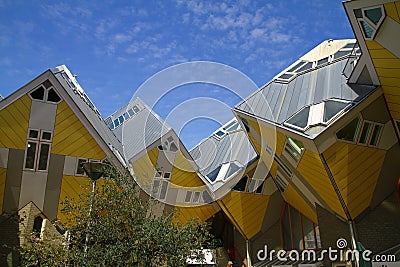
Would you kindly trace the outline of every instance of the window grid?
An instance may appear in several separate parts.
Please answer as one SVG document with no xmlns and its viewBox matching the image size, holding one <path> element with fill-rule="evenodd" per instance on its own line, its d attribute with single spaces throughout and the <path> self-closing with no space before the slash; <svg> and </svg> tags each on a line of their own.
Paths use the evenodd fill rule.
<svg viewBox="0 0 400 267">
<path fill-rule="evenodd" d="M 165 200 L 167 195 L 169 186 L 169 182 L 171 178 L 171 173 L 169 172 L 165 172 L 160 170 L 156 170 L 154 176 L 151 189 L 151 195 L 155 198 L 159 199 L 160 200 Z"/>
<path fill-rule="evenodd" d="M 37 171 L 42 171 L 46 172 L 48 169 L 49 159 L 51 151 L 52 132 L 43 130 L 35 129 L 29 129 L 28 132 L 27 143 L 26 147 L 25 156 L 24 168 L 28 170 Z"/>
</svg>

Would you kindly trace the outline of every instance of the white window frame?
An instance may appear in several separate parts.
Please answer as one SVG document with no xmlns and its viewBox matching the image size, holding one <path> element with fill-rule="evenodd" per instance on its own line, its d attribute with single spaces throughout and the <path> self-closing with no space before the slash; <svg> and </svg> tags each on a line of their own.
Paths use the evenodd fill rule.
<svg viewBox="0 0 400 267">
<path fill-rule="evenodd" d="M 171 172 L 165 172 L 160 170 L 156 170 L 155 172 L 151 186 L 151 196 L 159 200 L 165 200 L 167 196 L 171 177 Z M 166 184 L 166 189 L 165 196 L 161 197 L 162 189 L 164 184 Z M 159 183 L 158 187 L 156 191 L 154 190 L 154 186 L 156 182 Z M 169 177 L 167 178 L 165 178 L 165 174 L 169 173 Z"/>
<path fill-rule="evenodd" d="M 42 102 L 43 103 L 47 103 L 55 105 L 59 104 L 63 100 L 60 95 L 54 87 L 55 86 L 49 86 L 51 87 L 47 88 L 42 84 L 38 86 L 35 89 L 31 90 L 28 94 L 32 101 Z M 38 89 L 40 88 L 41 86 L 44 90 L 44 92 L 43 99 L 36 99 L 31 96 L 31 92 L 32 93 Z M 60 100 L 56 102 L 50 101 L 48 100 L 48 96 L 50 89 L 53 89 L 60 99 Z"/>
<path fill-rule="evenodd" d="M 50 158 L 52 146 L 53 135 L 53 131 L 44 130 L 40 129 L 29 128 L 28 131 L 27 137 L 26 146 L 24 157 L 24 170 L 42 172 L 48 172 L 48 169 Z M 34 143 L 36 147 L 35 152 L 33 167 L 34 168 L 30 168 L 26 167 L 27 156 L 28 152 L 28 144 L 30 143 Z M 42 147 L 41 144 L 45 144 L 49 145 L 49 150 L 47 154 L 46 168 L 44 169 L 39 169 L 39 164 Z M 43 140 L 42 136 L 44 132 L 52 134 L 50 140 L 44 139 Z M 35 131 L 39 132 L 37 138 L 30 137 L 29 135 L 31 131 Z"/>
</svg>

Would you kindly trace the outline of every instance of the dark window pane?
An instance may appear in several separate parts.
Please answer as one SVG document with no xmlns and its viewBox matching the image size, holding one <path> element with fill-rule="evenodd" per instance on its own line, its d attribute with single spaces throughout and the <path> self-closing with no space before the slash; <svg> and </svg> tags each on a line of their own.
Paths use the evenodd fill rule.
<svg viewBox="0 0 400 267">
<path fill-rule="evenodd" d="M 190 202 L 192 194 L 192 191 L 187 191 L 186 194 L 185 198 L 185 202 Z"/>
<path fill-rule="evenodd" d="M 114 122 L 115 127 L 118 127 L 120 124 L 119 120 L 117 119 L 115 119 Z"/>
<path fill-rule="evenodd" d="M 29 138 L 36 139 L 38 138 L 38 131 L 36 130 L 29 130 Z"/>
<path fill-rule="evenodd" d="M 233 189 L 233 190 L 240 191 L 245 191 L 247 183 L 248 177 L 246 176 L 244 176 L 235 186 Z"/>
<path fill-rule="evenodd" d="M 342 48 L 354 48 L 356 44 L 357 43 L 349 43 Z"/>
<path fill-rule="evenodd" d="M 129 117 L 128 113 L 125 112 L 123 115 L 125 120 L 129 119 Z"/>
<path fill-rule="evenodd" d="M 362 28 L 364 32 L 366 38 L 371 38 L 374 32 L 374 31 L 369 25 L 369 24 L 364 21 L 360 21 Z"/>
<path fill-rule="evenodd" d="M 121 125 L 124 121 L 124 118 L 122 114 L 120 117 L 119 115 L 119 119 Z"/>
<path fill-rule="evenodd" d="M 76 173 L 80 175 L 86 174 L 85 173 L 85 172 L 83 168 L 83 165 L 82 164 L 88 161 L 85 159 L 78 159 L 78 164 Z"/>
<path fill-rule="evenodd" d="M 264 185 L 264 180 L 258 187 L 256 191 L 256 193 L 260 193 L 258 194 L 262 193 Z"/>
<path fill-rule="evenodd" d="M 301 128 L 305 128 L 307 126 L 308 122 L 309 113 L 310 107 L 303 108 L 300 112 L 295 115 L 290 119 L 286 122 L 288 123 Z"/>
<path fill-rule="evenodd" d="M 349 55 L 351 54 L 351 50 L 340 50 L 334 54 L 334 58 L 336 59 L 344 56 Z"/>
<path fill-rule="evenodd" d="M 248 121 L 244 118 L 241 118 L 242 121 L 245 128 L 248 133 L 249 131 L 250 130 Z"/>
<path fill-rule="evenodd" d="M 44 93 L 45 91 L 43 87 L 42 86 L 40 87 L 34 91 L 30 93 L 30 94 L 33 99 L 42 100 L 44 99 Z"/>
<path fill-rule="evenodd" d="M 43 220 L 44 219 L 39 216 L 34 219 L 33 230 L 34 234 L 38 237 L 39 237 L 41 232 Z"/>
<path fill-rule="evenodd" d="M 328 57 L 318 60 L 317 64 L 318 66 L 328 62 Z"/>
<path fill-rule="evenodd" d="M 139 111 L 139 109 L 136 105 L 132 107 L 133 111 L 136 113 L 140 112 Z"/>
<path fill-rule="evenodd" d="M 230 177 L 233 174 L 239 170 L 240 168 L 237 164 L 233 163 L 230 163 L 227 173 L 225 177 L 226 178 Z"/>
<path fill-rule="evenodd" d="M 213 200 L 208 192 L 205 190 L 202 194 L 204 203 L 211 203 Z"/>
<path fill-rule="evenodd" d="M 112 122 L 108 125 L 111 130 L 115 129 L 114 128 L 114 123 Z"/>
<path fill-rule="evenodd" d="M 283 79 L 288 80 L 293 77 L 293 74 L 288 74 L 286 73 L 284 74 L 280 76 L 279 75 L 279 79 Z"/>
<path fill-rule="evenodd" d="M 198 203 L 200 198 L 200 191 L 199 193 L 198 191 L 194 193 L 193 199 L 193 203 Z"/>
<path fill-rule="evenodd" d="M 313 63 L 311 62 L 309 62 L 303 66 L 299 69 L 298 68 L 297 72 L 301 72 L 309 69 L 312 68 Z"/>
<path fill-rule="evenodd" d="M 304 151 L 304 146 L 302 142 L 295 139 L 293 139 L 289 137 L 287 137 L 287 141 L 286 143 L 285 150 L 297 163 L 300 159 L 302 154 L 303 149 Z"/>
<path fill-rule="evenodd" d="M 34 169 L 35 158 L 36 154 L 37 144 L 33 142 L 28 142 L 27 149 L 25 165 L 25 168 L 32 169 Z"/>
<path fill-rule="evenodd" d="M 43 132 L 42 135 L 42 139 L 45 140 L 51 140 L 51 133 L 49 132 Z"/>
<path fill-rule="evenodd" d="M 400 134 L 400 121 L 396 121 L 397 127 Z"/>
<path fill-rule="evenodd" d="M 324 111 L 324 120 L 323 120 L 325 123 L 329 121 L 331 119 L 338 113 L 345 108 L 348 104 L 346 103 L 335 101 L 327 101 L 325 102 Z"/>
<path fill-rule="evenodd" d="M 257 183 L 257 180 L 255 179 L 251 179 L 248 187 L 248 192 L 249 192 L 251 193 L 255 191 L 255 187 Z"/>
<path fill-rule="evenodd" d="M 290 212 L 292 229 L 293 247 L 294 245 L 293 249 L 299 250 L 304 249 L 303 238 L 301 225 L 300 220 L 300 215 L 298 211 L 292 207 L 290 205 Z"/>
<path fill-rule="evenodd" d="M 41 144 L 40 147 L 40 153 L 39 157 L 38 170 L 47 170 L 48 156 L 49 158 L 50 145 L 48 144 Z"/>
<path fill-rule="evenodd" d="M 338 139 L 354 142 L 356 137 L 359 123 L 359 118 L 357 117 L 347 125 L 339 131 L 336 134 Z"/>
<path fill-rule="evenodd" d="M 302 221 L 303 229 L 305 244 L 305 249 L 312 249 L 316 248 L 315 235 L 314 228 L 314 224 L 308 219 L 306 217 L 302 216 Z"/>
<path fill-rule="evenodd" d="M 383 127 L 382 126 L 377 124 L 378 125 L 375 125 L 373 133 L 370 141 L 370 145 L 375 146 L 377 146 L 382 130 Z"/>
<path fill-rule="evenodd" d="M 46 80 L 43 84 L 46 89 L 47 89 L 52 86 L 51 82 L 48 80 Z"/>
<path fill-rule="evenodd" d="M 168 186 L 168 181 L 163 181 L 160 193 L 160 199 L 165 199 L 166 197 Z"/>
<path fill-rule="evenodd" d="M 283 249 L 286 250 L 292 250 L 292 241 L 290 228 L 289 211 L 289 205 L 286 204 L 284 208 L 284 211 L 283 216 L 281 222 L 281 228 L 283 239 Z"/>
<path fill-rule="evenodd" d="M 218 137 L 222 137 L 225 133 L 223 131 L 219 131 L 215 133 Z"/>
<path fill-rule="evenodd" d="M 51 88 L 48 92 L 48 96 L 47 99 L 49 102 L 53 102 L 56 103 L 60 101 L 61 99 L 56 92 L 52 89 Z"/>
<path fill-rule="evenodd" d="M 160 182 L 162 181 L 159 180 L 154 180 L 153 183 L 152 192 L 152 196 L 154 197 L 158 197 L 158 191 L 160 186 Z"/>
<path fill-rule="evenodd" d="M 356 18 L 362 18 L 362 14 L 361 9 L 355 9 L 354 12 Z"/>
<path fill-rule="evenodd" d="M 359 141 L 359 143 L 364 144 L 366 144 L 368 140 L 369 135 L 372 124 L 368 122 L 364 122 L 364 123 L 361 133 Z"/>
<path fill-rule="evenodd" d="M 383 14 L 381 8 L 374 8 L 372 9 L 364 10 L 364 12 L 365 16 L 369 19 L 376 25 L 377 25 Z"/>
<path fill-rule="evenodd" d="M 128 113 L 131 117 L 135 114 L 133 110 L 131 108 L 130 110 L 129 108 Z"/>
<path fill-rule="evenodd" d="M 221 166 L 220 166 L 214 170 L 207 175 L 208 179 L 213 182 L 214 181 L 215 181 L 221 168 Z"/>
<path fill-rule="evenodd" d="M 305 63 L 305 61 L 302 61 L 300 62 L 293 67 L 286 72 L 294 72 L 294 71 Z"/>
</svg>

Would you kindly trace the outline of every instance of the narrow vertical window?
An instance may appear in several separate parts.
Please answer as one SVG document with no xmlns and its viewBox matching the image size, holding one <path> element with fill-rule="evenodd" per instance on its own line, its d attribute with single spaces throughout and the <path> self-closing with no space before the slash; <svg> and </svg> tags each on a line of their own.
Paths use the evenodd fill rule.
<svg viewBox="0 0 400 267">
<path fill-rule="evenodd" d="M 50 144 L 41 144 L 40 147 L 39 159 L 38 164 L 38 170 L 47 170 L 49 154 L 50 150 Z"/>
<path fill-rule="evenodd" d="M 372 146 L 377 146 L 383 127 L 382 125 L 376 124 L 374 127 L 373 133 L 369 144 Z"/>
<path fill-rule="evenodd" d="M 361 133 L 359 141 L 359 143 L 363 144 L 367 144 L 370 133 L 370 128 L 371 130 L 372 123 L 368 122 L 364 122 L 364 123 Z"/>
<path fill-rule="evenodd" d="M 35 165 L 35 160 L 37 147 L 37 143 L 35 142 L 28 142 L 27 147 L 26 157 L 25 164 L 25 168 L 30 169 L 34 169 Z"/>
<path fill-rule="evenodd" d="M 83 163 L 86 163 L 87 161 L 87 159 L 78 159 L 78 162 L 76 172 L 77 175 L 84 175 L 85 173 L 84 169 L 83 168 Z"/>
</svg>

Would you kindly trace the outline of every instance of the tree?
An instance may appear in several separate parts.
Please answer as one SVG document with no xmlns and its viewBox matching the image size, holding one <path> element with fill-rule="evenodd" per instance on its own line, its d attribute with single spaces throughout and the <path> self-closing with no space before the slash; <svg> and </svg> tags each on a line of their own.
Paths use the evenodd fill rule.
<svg viewBox="0 0 400 267">
<path fill-rule="evenodd" d="M 212 240 L 207 224 L 196 220 L 192 220 L 185 224 L 173 223 L 173 213 L 165 214 L 159 217 L 151 215 L 151 208 L 157 203 L 152 198 L 145 202 L 138 197 L 138 189 L 130 175 L 117 172 L 112 166 L 106 164 L 105 177 L 111 177 L 100 184 L 97 188 L 92 212 L 89 219 L 88 212 L 91 195 L 81 195 L 81 201 L 67 200 L 63 212 L 68 216 L 68 222 L 64 226 L 68 234 L 60 243 L 59 237 L 55 238 L 49 237 L 40 240 L 32 234 L 29 244 L 21 248 L 21 261 L 23 266 L 67 266 L 184 266 L 187 258 L 195 251 L 210 244 Z M 87 254 L 84 253 L 85 239 L 87 233 L 89 233 Z M 88 228 L 88 220 L 90 220 L 90 225 Z"/>
</svg>

